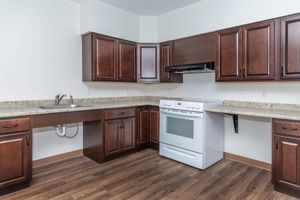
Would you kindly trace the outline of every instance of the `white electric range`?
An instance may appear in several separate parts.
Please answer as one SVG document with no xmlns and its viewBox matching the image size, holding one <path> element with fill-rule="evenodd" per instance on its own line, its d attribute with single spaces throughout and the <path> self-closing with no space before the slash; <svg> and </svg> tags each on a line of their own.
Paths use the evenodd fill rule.
<svg viewBox="0 0 300 200">
<path fill-rule="evenodd" d="M 160 100 L 160 149 L 159 151 L 161 156 L 167 157 L 200 169 L 205 169 L 223 158 L 224 140 L 224 120 L 222 115 L 205 112 L 205 108 L 219 104 L 219 102 L 203 101 L 198 102 L 194 101 L 186 101 Z"/>
</svg>

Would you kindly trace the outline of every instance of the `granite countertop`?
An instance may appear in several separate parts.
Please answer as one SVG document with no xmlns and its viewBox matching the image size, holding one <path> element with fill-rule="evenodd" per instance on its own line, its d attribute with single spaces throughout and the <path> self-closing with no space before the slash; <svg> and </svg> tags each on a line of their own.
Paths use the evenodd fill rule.
<svg viewBox="0 0 300 200">
<path fill-rule="evenodd" d="M 253 102 L 239 101 L 224 101 L 223 105 L 214 106 L 206 109 L 206 111 L 211 112 L 217 113 L 232 114 L 261 117 L 272 118 L 282 119 L 293 120 L 300 120 L 300 104 L 290 104 L 268 103 Z"/>
<path fill-rule="evenodd" d="M 171 99 L 166 97 L 125 97 L 123 98 L 118 97 L 114 98 L 110 98 L 88 99 L 84 99 L 74 100 L 74 103 L 85 106 L 85 107 L 70 108 L 50 109 L 43 109 L 38 106 L 45 105 L 53 105 L 53 100 L 31 101 L 0 102 L 0 118 L 14 117 L 35 115 L 48 114 L 54 113 L 69 112 L 82 111 L 103 109 L 114 108 L 132 107 L 137 106 L 149 105 L 158 106 L 160 99 Z M 63 104 L 67 104 L 67 100 L 61 103 Z"/>
</svg>

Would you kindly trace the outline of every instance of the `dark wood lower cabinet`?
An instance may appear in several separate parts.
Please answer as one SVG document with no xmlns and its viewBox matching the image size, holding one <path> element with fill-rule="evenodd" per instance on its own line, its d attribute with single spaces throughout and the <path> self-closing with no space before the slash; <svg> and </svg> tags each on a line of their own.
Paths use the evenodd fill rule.
<svg viewBox="0 0 300 200">
<path fill-rule="evenodd" d="M 153 147 L 158 150 L 159 144 L 159 107 L 155 106 L 144 106 L 138 108 L 138 138 L 137 142 L 138 146 L 148 146 Z"/>
<path fill-rule="evenodd" d="M 150 116 L 149 111 L 149 107 L 147 106 L 143 106 L 138 108 L 138 129 L 137 144 L 138 146 L 147 145 L 149 141 L 150 123 L 149 118 Z"/>
<path fill-rule="evenodd" d="M 160 133 L 159 126 L 160 128 L 159 123 L 160 120 L 159 115 L 159 108 L 155 106 L 150 106 L 150 139 L 149 138 L 150 145 L 157 147 L 158 147 L 159 143 L 159 131 Z"/>
<path fill-rule="evenodd" d="M 121 139 L 122 135 L 121 126 L 122 121 L 118 120 L 107 120 L 109 121 L 105 121 L 104 129 L 105 131 L 104 130 L 105 145 L 104 143 L 105 151 L 105 157 L 120 153 L 121 151 Z"/>
<path fill-rule="evenodd" d="M 131 117 L 133 118 L 127 118 L 123 119 L 121 129 L 122 142 L 121 143 L 121 149 L 122 151 L 126 151 L 130 150 L 135 149 L 136 145 L 135 144 L 135 134 L 136 136 L 135 129 L 135 117 Z"/>
<path fill-rule="evenodd" d="M 20 188 L 29 186 L 29 184 L 32 178 L 32 158 L 31 154 L 32 150 L 31 141 L 31 132 L 29 129 L 30 126 L 28 117 L 25 119 L 17 119 L 1 120 L 0 122 L 1 126 L 0 135 L 0 195 L 13 191 Z"/>
<path fill-rule="evenodd" d="M 104 126 L 104 155 L 106 158 L 115 155 L 120 154 L 127 151 L 132 150 L 136 148 L 135 138 L 136 134 L 135 132 L 136 126 L 135 122 L 136 120 L 134 115 L 136 110 L 133 108 L 127 109 L 117 109 L 107 110 L 105 113 L 106 121 L 105 119 Z M 114 118 L 112 119 L 107 119 L 108 118 Z"/>
<path fill-rule="evenodd" d="M 277 191 L 291 195 L 300 198 L 300 129 L 298 129 L 300 124 L 299 122 L 294 122 L 278 120 L 274 120 L 273 123 L 273 177 L 274 187 Z"/>
</svg>

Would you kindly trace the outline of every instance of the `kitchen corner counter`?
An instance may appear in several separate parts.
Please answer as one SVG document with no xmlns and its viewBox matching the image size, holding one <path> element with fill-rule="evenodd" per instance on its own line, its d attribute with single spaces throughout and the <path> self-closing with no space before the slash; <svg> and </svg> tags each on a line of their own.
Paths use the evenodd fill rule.
<svg viewBox="0 0 300 200">
<path fill-rule="evenodd" d="M 220 105 L 212 107 L 207 108 L 206 111 L 209 112 L 220 113 L 232 115 L 237 115 L 252 116 L 259 117 L 272 118 L 292 120 L 300 120 L 300 104 L 289 104 L 267 103 L 254 102 L 236 101 L 224 101 L 223 105 Z"/>
<path fill-rule="evenodd" d="M 69 108 L 51 109 L 43 109 L 38 106 L 45 105 L 51 105 L 52 101 L 33 101 L 11 102 L 0 102 L 0 118 L 19 117 L 23 116 L 27 116 L 47 114 L 69 112 L 84 111 L 104 109 L 131 107 L 148 105 L 157 106 L 159 105 L 159 99 L 169 99 L 166 97 L 120 97 L 112 98 L 88 99 L 80 99 L 75 101 L 75 103 L 86 107 Z M 63 102 L 64 104 L 68 102 Z"/>
</svg>

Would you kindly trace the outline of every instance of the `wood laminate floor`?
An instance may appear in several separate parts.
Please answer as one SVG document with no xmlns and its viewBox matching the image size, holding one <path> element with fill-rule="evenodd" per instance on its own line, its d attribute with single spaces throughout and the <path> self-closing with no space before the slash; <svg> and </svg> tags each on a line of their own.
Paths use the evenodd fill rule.
<svg viewBox="0 0 300 200">
<path fill-rule="evenodd" d="M 11 200 L 19 199 L 20 200 L 71 200 L 75 199 L 100 200 L 123 200 L 127 199 L 134 200 L 152 199 L 173 200 L 179 199 L 184 200 L 202 200 L 218 199 L 223 200 L 246 199 L 260 199 L 264 200 L 269 199 L 288 200 L 293 198 L 274 191 L 271 182 L 271 172 L 228 160 L 223 160 L 205 171 L 201 171 L 166 158 L 160 157 L 156 151 L 149 149 L 137 153 L 114 160 L 103 164 L 99 164 L 84 157 L 78 157 L 33 169 L 33 181 L 31 187 L 3 197 L 0 199 Z"/>
</svg>

